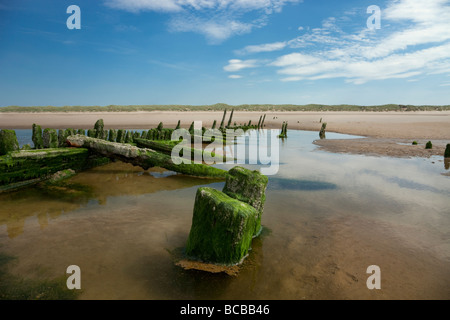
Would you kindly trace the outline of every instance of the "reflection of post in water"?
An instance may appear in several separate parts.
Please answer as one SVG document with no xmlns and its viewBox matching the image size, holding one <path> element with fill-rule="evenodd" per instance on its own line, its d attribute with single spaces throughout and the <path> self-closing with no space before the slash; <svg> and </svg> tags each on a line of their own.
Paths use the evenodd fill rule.
<svg viewBox="0 0 450 320">
<path fill-rule="evenodd" d="M 62 213 L 66 213 L 77 209 L 88 201 L 92 195 L 89 187 L 76 184 L 62 183 L 64 184 L 53 185 L 45 183 L 41 183 L 29 188 L 18 191 L 0 195 L 0 226 L 6 225 L 8 237 L 12 239 L 18 236 L 24 232 L 25 221 L 30 217 L 36 216 L 42 230 L 48 225 L 48 219 L 58 219 Z"/>
<path fill-rule="evenodd" d="M 260 275 L 262 264 L 263 266 L 264 257 L 262 248 L 265 237 L 270 236 L 271 230 L 263 226 L 261 232 L 259 236 L 253 239 L 251 249 L 247 258 L 244 262 L 241 267 L 240 274 L 243 278 L 249 279 L 252 283 L 248 286 L 253 289 L 261 280 Z"/>
<path fill-rule="evenodd" d="M 447 144 L 446 147 L 444 155 L 444 165 L 446 170 L 449 170 L 450 166 L 450 144 Z"/>
</svg>

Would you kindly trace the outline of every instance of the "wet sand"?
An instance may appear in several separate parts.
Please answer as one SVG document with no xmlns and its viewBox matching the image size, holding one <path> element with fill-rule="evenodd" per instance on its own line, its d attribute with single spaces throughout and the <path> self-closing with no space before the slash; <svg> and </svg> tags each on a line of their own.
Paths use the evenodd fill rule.
<svg viewBox="0 0 450 320">
<path fill-rule="evenodd" d="M 434 112 L 266 112 L 265 128 L 279 129 L 285 120 L 289 123 L 289 129 L 320 131 L 321 121 L 327 123 L 327 131 L 362 136 L 370 138 L 353 140 L 337 141 L 322 140 L 315 143 L 323 149 L 333 152 L 379 155 L 398 157 L 428 157 L 432 155 L 442 155 L 446 144 L 450 142 L 450 111 Z M 0 128 L 9 129 L 30 129 L 33 123 L 39 124 L 44 128 L 62 129 L 67 128 L 92 128 L 97 119 L 104 119 L 106 129 L 112 128 L 121 129 L 147 129 L 155 127 L 162 121 L 166 127 L 175 127 L 178 121 L 181 120 L 181 126 L 186 128 L 190 126 L 192 121 L 202 121 L 205 127 L 211 126 L 215 119 L 219 125 L 224 114 L 220 112 L 162 112 L 156 112 L 66 113 L 0 113 Z M 262 113 L 254 112 L 234 112 L 232 123 L 243 124 L 251 120 L 253 124 L 257 124 Z M 424 144 L 431 140 L 434 146 L 432 150 L 424 150 Z M 418 147 L 410 144 L 415 140 L 419 142 Z M 228 111 L 226 119 L 227 123 L 230 114 Z"/>
</svg>

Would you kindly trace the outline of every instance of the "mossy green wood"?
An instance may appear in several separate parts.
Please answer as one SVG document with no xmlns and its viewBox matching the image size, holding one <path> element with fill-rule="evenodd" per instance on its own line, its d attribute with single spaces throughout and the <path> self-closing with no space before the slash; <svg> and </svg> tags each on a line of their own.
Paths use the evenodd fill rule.
<svg viewBox="0 0 450 320">
<path fill-rule="evenodd" d="M 34 148 L 37 149 L 41 149 L 43 148 L 43 144 L 42 129 L 40 125 L 33 124 L 32 127 L 32 140 L 34 144 Z"/>
<path fill-rule="evenodd" d="M 114 129 L 110 129 L 109 132 L 108 137 L 108 141 L 112 142 L 116 142 L 117 138 L 117 131 Z"/>
<path fill-rule="evenodd" d="M 57 133 L 55 129 L 51 129 L 47 128 L 43 130 L 43 142 L 44 148 L 58 148 L 58 138 Z"/>
<path fill-rule="evenodd" d="M 117 133 L 117 137 L 116 142 L 119 143 L 124 143 L 125 141 L 125 136 L 126 132 L 122 129 L 119 129 Z"/>
<path fill-rule="evenodd" d="M 444 155 L 444 158 L 450 158 L 450 144 L 447 144 L 446 147 Z"/>
<path fill-rule="evenodd" d="M 426 144 L 425 149 L 432 149 L 433 145 L 432 147 L 432 142 L 430 141 L 429 140 Z"/>
<path fill-rule="evenodd" d="M 247 255 L 250 247 L 256 222 L 256 209 L 249 205 L 232 198 L 222 192 L 211 188 L 204 187 L 198 189 L 195 202 L 191 229 L 187 243 L 186 250 L 187 257 L 213 263 L 231 265 L 240 263 Z"/>
<path fill-rule="evenodd" d="M 242 167 L 236 166 L 228 171 L 228 174 L 226 179 L 226 183 L 223 189 L 224 193 L 231 197 L 248 204 L 255 208 L 257 212 L 255 228 L 253 232 L 254 236 L 257 236 L 261 230 L 261 221 L 266 197 L 265 194 L 268 182 L 268 177 L 262 174 L 258 171 L 253 171 Z"/>
<path fill-rule="evenodd" d="M 59 171 L 70 169 L 77 171 L 82 170 L 110 162 L 108 158 L 99 157 L 92 154 L 86 149 L 60 148 L 55 149 L 45 149 L 20 151 L 12 152 L 5 156 L 0 156 L 0 185 L 5 185 L 33 179 L 44 179 L 48 176 Z"/>
<path fill-rule="evenodd" d="M 60 129 L 59 131 L 58 129 L 58 147 L 63 148 L 61 147 L 66 147 L 65 135 L 65 131 L 64 129 Z"/>
<path fill-rule="evenodd" d="M 98 119 L 94 126 L 95 135 L 94 137 L 96 138 L 103 139 L 104 122 L 103 119 Z"/>
<path fill-rule="evenodd" d="M 172 151 L 175 146 L 181 142 L 177 141 L 173 141 L 169 140 L 161 141 L 142 139 L 135 139 L 135 142 L 138 147 L 151 149 L 171 156 L 172 155 Z M 192 148 L 187 148 L 190 149 L 190 154 L 189 159 L 194 160 L 197 156 L 202 157 L 204 153 L 203 150 Z M 215 152 L 211 152 L 211 157 L 215 157 Z M 227 160 L 225 156 L 222 159 L 223 163 Z M 179 156 L 183 158 L 183 152 L 180 152 Z"/>
<path fill-rule="evenodd" d="M 320 131 L 319 134 L 320 139 L 325 139 L 326 137 L 326 131 L 327 123 L 322 123 L 322 126 Z"/>
<path fill-rule="evenodd" d="M 92 138 L 96 138 L 95 137 L 96 134 L 94 129 L 88 129 L 87 132 L 87 136 Z"/>
<path fill-rule="evenodd" d="M 16 136 L 16 132 L 13 130 L 7 130 L 3 129 L 5 130 L 0 130 L 0 155 L 4 155 L 8 153 L 8 152 L 15 151 L 19 149 L 19 144 Z"/>
<path fill-rule="evenodd" d="M 202 164 L 196 164 L 191 162 L 176 164 L 173 162 L 172 157 L 162 153 L 147 149 L 139 148 L 138 147 L 126 144 L 114 143 L 98 139 L 77 135 L 68 138 L 69 144 L 74 147 L 78 147 L 87 148 L 98 154 L 112 158 L 118 159 L 146 169 L 153 167 L 161 167 L 173 171 L 188 175 L 202 177 L 224 179 L 227 175 L 227 171 Z"/>
</svg>

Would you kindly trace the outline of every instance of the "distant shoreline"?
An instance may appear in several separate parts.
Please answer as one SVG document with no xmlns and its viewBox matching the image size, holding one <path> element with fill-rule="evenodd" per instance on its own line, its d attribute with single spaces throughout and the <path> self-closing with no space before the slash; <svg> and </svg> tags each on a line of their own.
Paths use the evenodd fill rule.
<svg viewBox="0 0 450 320">
<path fill-rule="evenodd" d="M 405 105 L 391 104 L 370 106 L 354 105 L 334 105 L 312 104 L 303 105 L 285 104 L 278 105 L 272 104 L 253 104 L 231 105 L 219 103 L 212 105 L 135 105 L 122 106 L 118 105 L 102 106 L 64 106 L 60 107 L 52 106 L 14 106 L 0 107 L 0 113 L 33 113 L 50 112 L 54 113 L 75 112 L 138 112 L 171 111 L 175 112 L 186 111 L 190 112 L 203 111 L 217 111 L 230 110 L 252 112 L 280 112 L 285 111 L 298 112 L 303 111 L 312 112 L 339 111 L 356 112 L 354 111 L 375 112 L 398 111 L 402 112 L 421 111 L 450 111 L 450 105 L 423 105 L 419 106 L 413 105 Z"/>
<path fill-rule="evenodd" d="M 340 141 L 336 140 L 321 140 L 315 141 L 319 148 L 327 151 L 336 152 L 402 157 L 428 157 L 432 155 L 443 155 L 446 143 L 450 143 L 450 111 L 427 111 L 405 112 L 396 111 L 384 112 L 338 111 L 316 111 L 312 112 L 302 111 L 238 111 L 234 110 L 232 123 L 243 124 L 251 120 L 253 124 L 257 124 L 261 116 L 265 114 L 265 129 L 280 129 L 283 122 L 288 121 L 288 129 L 306 130 L 319 132 L 322 122 L 327 122 L 327 132 L 333 132 L 368 137 L 367 139 L 360 139 Z M 92 128 L 98 119 L 104 119 L 105 129 L 130 129 L 135 130 L 156 128 L 161 121 L 166 128 L 175 128 L 179 119 L 183 128 L 188 128 L 193 121 L 202 121 L 202 126 L 211 127 L 214 121 L 221 122 L 223 115 L 223 110 L 211 111 L 198 111 L 106 112 L 64 112 L 50 113 L 46 112 L 30 113 L 0 113 L 0 129 L 31 129 L 33 123 L 39 124 L 42 128 L 65 129 L 69 128 L 80 129 L 87 129 Z M 431 139 L 433 143 L 433 150 L 424 150 L 424 144 Z M 419 146 L 411 146 L 412 141 L 418 141 Z M 226 120 L 228 120 L 231 112 L 227 112 Z"/>
</svg>

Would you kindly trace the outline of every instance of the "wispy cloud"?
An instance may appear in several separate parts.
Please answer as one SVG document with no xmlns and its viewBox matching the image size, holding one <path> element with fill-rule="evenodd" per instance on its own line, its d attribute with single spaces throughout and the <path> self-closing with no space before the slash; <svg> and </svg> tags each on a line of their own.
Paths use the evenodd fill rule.
<svg viewBox="0 0 450 320">
<path fill-rule="evenodd" d="M 273 42 L 275 43 L 270 43 L 258 45 L 250 45 L 240 50 L 236 50 L 235 53 L 238 54 L 244 55 L 245 54 L 251 54 L 263 52 L 267 52 L 278 51 L 283 49 L 289 44 L 286 42 Z"/>
<path fill-rule="evenodd" d="M 233 79 L 240 79 L 243 77 L 241 75 L 237 75 L 233 74 L 234 75 L 229 75 L 228 78 Z"/>
<path fill-rule="evenodd" d="M 194 32 L 204 35 L 210 43 L 219 43 L 233 36 L 248 33 L 254 29 L 264 27 L 266 23 L 267 18 L 270 14 L 280 12 L 284 6 L 290 3 L 297 3 L 303 0 L 167 0 L 163 1 L 157 0 L 104 0 L 105 5 L 111 8 L 123 10 L 134 13 L 146 11 L 152 11 L 170 14 L 169 25 L 170 30 L 176 32 Z M 247 13 L 254 13 L 253 17 L 248 17 Z"/>
<path fill-rule="evenodd" d="M 390 0 L 382 13 L 384 27 L 380 30 L 370 30 L 364 26 L 351 32 L 345 30 L 345 22 L 352 18 L 345 15 L 339 19 L 331 17 L 323 21 L 321 28 L 314 28 L 293 39 L 272 43 L 248 46 L 235 52 L 247 54 L 288 49 L 296 51 L 277 57 L 267 66 L 276 67 L 282 81 L 290 81 L 313 80 L 335 78 L 344 78 L 347 82 L 359 84 L 374 80 L 380 80 L 396 78 L 408 78 L 422 74 L 450 73 L 450 0 L 431 0 L 427 1 L 413 0 Z M 355 10 L 350 10 L 351 15 L 355 16 Z"/>
<path fill-rule="evenodd" d="M 234 59 L 230 59 L 228 65 L 224 67 L 224 70 L 228 72 L 235 72 L 239 71 L 243 69 L 252 68 L 254 68 L 258 66 L 258 60 L 246 60 Z"/>
</svg>

